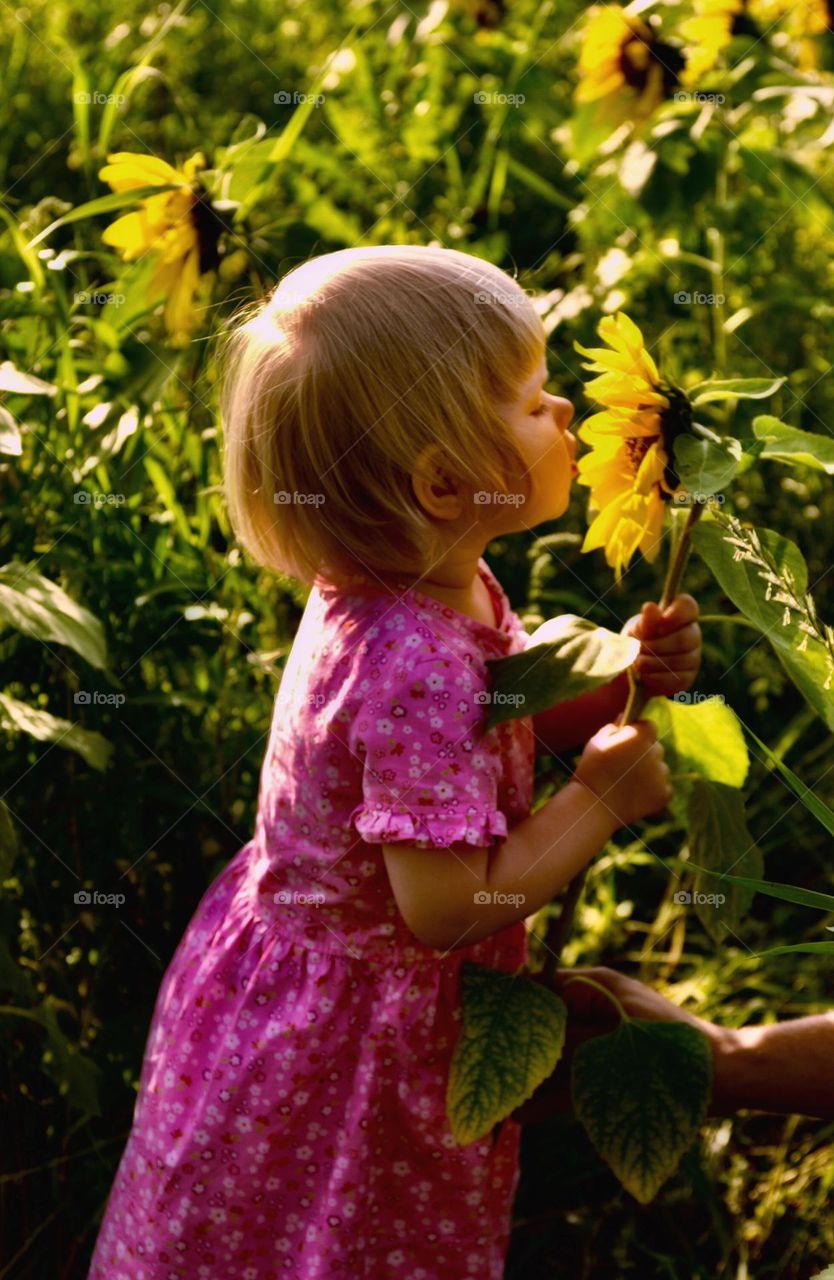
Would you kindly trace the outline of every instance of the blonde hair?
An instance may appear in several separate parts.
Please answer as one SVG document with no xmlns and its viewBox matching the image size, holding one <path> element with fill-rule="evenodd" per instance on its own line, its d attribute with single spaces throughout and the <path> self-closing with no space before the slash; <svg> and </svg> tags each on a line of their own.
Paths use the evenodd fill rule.
<svg viewBox="0 0 834 1280">
<path fill-rule="evenodd" d="M 230 518 L 237 537 L 258 563 L 311 584 L 317 575 L 336 583 L 366 570 L 422 576 L 439 557 L 443 533 L 412 492 L 411 474 L 422 452 L 431 445 L 442 451 L 442 467 L 474 490 L 506 491 L 507 479 L 529 485 L 525 466 L 499 408 L 517 399 L 545 349 L 545 330 L 529 298 L 514 280 L 494 265 L 459 251 L 433 247 L 384 245 L 338 251 L 307 261 L 287 273 L 265 302 L 248 305 L 221 349 L 221 416 L 225 438 L 225 482 Z"/>
</svg>

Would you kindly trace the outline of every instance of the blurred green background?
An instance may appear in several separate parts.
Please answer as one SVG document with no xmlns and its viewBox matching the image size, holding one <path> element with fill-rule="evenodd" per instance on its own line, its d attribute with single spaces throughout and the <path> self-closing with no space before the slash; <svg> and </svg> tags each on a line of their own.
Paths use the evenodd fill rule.
<svg viewBox="0 0 834 1280">
<path fill-rule="evenodd" d="M 725 60 L 722 121 L 693 104 L 667 102 L 642 133 L 592 126 L 573 104 L 584 4 L 464 0 L 423 5 L 242 0 L 154 6 L 33 2 L 0 10 L 4 97 L 0 133 L 0 565 L 0 619 L 2 760 L 0 957 L 5 1250 L 0 1279 L 82 1278 L 129 1124 L 147 1030 L 161 976 L 204 889 L 253 831 L 258 778 L 274 696 L 306 595 L 297 585 L 257 570 L 234 545 L 221 496 L 214 340 L 240 303 L 262 295 L 297 261 L 355 243 L 405 242 L 459 247 L 507 268 L 535 298 L 549 335 L 550 386 L 588 413 L 574 341 L 594 345 L 597 320 L 621 306 L 639 325 L 667 376 L 685 385 L 718 373 L 787 378 L 766 411 L 818 434 L 830 434 L 834 184 L 827 127 L 832 99 L 800 88 L 833 83 L 825 70 L 800 70 L 797 47 L 780 39 L 748 41 Z M 804 1280 L 834 1259 L 832 1127 L 804 1119 L 746 1115 L 712 1124 L 656 1201 L 643 1209 L 623 1191 L 570 1118 L 528 1129 L 507 1275 L 513 1280 L 615 1276 Z M 654 853 L 675 866 L 685 834 L 670 823 L 646 823 L 646 844 L 619 839 L 596 861 L 567 961 L 613 964 L 650 982 L 695 1013 L 737 1026 L 830 1008 L 832 970 L 814 957 L 757 958 L 767 946 L 820 937 L 819 913 L 757 897 L 739 933 L 717 947 L 671 896 L 677 883 Z M 145 263 L 127 268 L 100 237 L 113 211 L 62 223 L 31 248 L 32 239 L 76 207 L 109 194 L 96 174 L 112 151 L 151 153 L 176 166 L 203 152 L 221 256 L 190 345 L 174 348 L 145 296 Z M 830 806 L 834 801 L 831 739 L 755 629 L 719 618 L 736 612 L 695 557 L 684 581 L 706 617 L 700 693 L 718 693 Z M 617 630 L 645 599 L 659 598 L 663 567 L 638 561 L 616 587 L 600 552 L 580 554 L 587 493 L 579 488 L 564 521 L 491 544 L 487 555 L 515 607 L 530 624 L 570 611 Z M 725 508 L 793 539 L 802 549 L 823 617 L 834 559 L 834 500 L 830 475 L 760 460 L 735 481 Z M 756 755 L 747 787 L 749 825 L 765 855 L 768 878 L 832 891 L 831 840 Z M 722 308 L 677 302 L 678 293 L 715 292 L 725 290 Z M 76 893 L 124 893 L 121 907 L 86 905 Z M 740 405 L 731 428 L 746 439 L 754 409 Z M 668 24 L 689 6 L 657 5 Z"/>
</svg>

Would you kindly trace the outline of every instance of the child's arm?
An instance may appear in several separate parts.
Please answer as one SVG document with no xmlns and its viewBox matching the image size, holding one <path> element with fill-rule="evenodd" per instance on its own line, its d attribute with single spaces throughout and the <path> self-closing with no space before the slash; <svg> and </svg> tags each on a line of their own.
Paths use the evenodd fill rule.
<svg viewBox="0 0 834 1280">
<path fill-rule="evenodd" d="M 652 602 L 644 603 L 640 614 L 632 617 L 623 626 L 622 633 L 642 640 L 640 654 L 635 663 L 636 673 L 649 694 L 671 696 L 689 689 L 697 676 L 701 661 L 701 632 L 697 620 L 699 612 L 697 603 L 691 595 L 678 595 L 663 612 Z M 569 701 L 560 703 L 533 717 L 533 725 L 539 750 L 558 754 L 571 749 L 588 740 L 602 725 L 613 721 L 625 706 L 628 694 L 628 673 L 623 671 L 611 682 Z"/>
<path fill-rule="evenodd" d="M 654 724 L 640 720 L 627 726 L 606 725 L 586 746 L 573 778 L 535 813 L 518 823 L 496 849 L 477 848 L 461 843 L 452 848 L 423 849 L 410 842 L 382 844 L 386 867 L 397 904 L 406 924 L 420 941 L 436 950 L 452 950 L 472 944 L 534 913 L 554 898 L 608 841 L 615 830 L 663 808 L 671 797 L 669 774 Z"/>
<path fill-rule="evenodd" d="M 617 716 L 625 707 L 629 689 L 628 672 L 622 672 L 611 682 L 571 700 L 558 703 L 533 717 L 533 723 L 537 753 L 542 754 L 547 751 L 557 755 L 575 748 L 581 743 L 587 742 L 604 724 L 615 722 Z"/>
</svg>

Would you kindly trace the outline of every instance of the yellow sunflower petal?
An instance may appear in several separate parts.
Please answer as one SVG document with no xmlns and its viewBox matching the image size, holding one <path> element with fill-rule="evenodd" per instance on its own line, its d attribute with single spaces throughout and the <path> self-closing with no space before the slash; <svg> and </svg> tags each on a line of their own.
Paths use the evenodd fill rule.
<svg viewBox="0 0 834 1280">
<path fill-rule="evenodd" d="M 183 181 L 183 177 L 167 162 L 153 155 L 127 152 L 119 152 L 107 155 L 108 164 L 99 171 L 98 176 L 116 191 L 126 190 L 136 187 L 159 185 Z"/>
</svg>

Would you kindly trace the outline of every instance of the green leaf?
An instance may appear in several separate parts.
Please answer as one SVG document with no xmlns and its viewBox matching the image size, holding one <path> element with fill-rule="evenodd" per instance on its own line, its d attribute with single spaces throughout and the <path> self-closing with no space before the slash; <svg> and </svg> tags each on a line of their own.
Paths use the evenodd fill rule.
<svg viewBox="0 0 834 1280">
<path fill-rule="evenodd" d="M 0 406 L 0 453 L 9 456 L 20 456 L 22 452 L 22 436 L 17 423 L 12 415 L 4 407 Z"/>
<path fill-rule="evenodd" d="M 454 1138 L 460 1146 L 476 1141 L 530 1097 L 539 1085 L 552 1073 L 563 1051 L 567 1010 L 562 1000 L 545 985 L 522 975 L 514 975 L 464 961 L 461 974 L 463 1006 L 462 1027 L 451 1062 L 447 1090 L 447 1111 Z"/>
<path fill-rule="evenodd" d="M 19 371 L 10 361 L 4 361 L 0 366 L 0 392 L 28 395 L 35 395 L 52 396 L 56 394 L 57 387 L 30 374 Z"/>
<path fill-rule="evenodd" d="M 753 419 L 753 430 L 756 437 L 766 442 L 760 453 L 760 457 L 808 467 L 834 476 L 834 437 L 820 435 L 789 426 L 771 416 L 763 415 Z"/>
<path fill-rule="evenodd" d="M 56 584 L 36 573 L 34 569 L 19 562 L 11 562 L 0 568 L 0 621 L 39 640 L 67 645 L 94 667 L 104 670 L 107 662 L 105 635 L 102 626 L 94 615 L 75 601 Z"/>
<path fill-rule="evenodd" d="M 834 911 L 834 896 L 789 885 L 725 873 L 698 866 L 691 862 L 692 867 L 709 875 L 747 887 L 755 893 L 760 893 L 795 904 L 820 909 L 827 912 Z"/>
<path fill-rule="evenodd" d="M 26 248 L 31 249 L 39 244 L 60 227 L 77 221 L 107 213 L 118 211 L 151 196 L 175 189 L 179 184 L 170 183 L 134 188 L 127 191 L 117 192 L 97 198 L 78 206 L 54 221 L 28 242 Z"/>
<path fill-rule="evenodd" d="M 743 453 L 741 442 L 733 438 L 727 438 L 718 443 L 683 433 L 674 440 L 675 469 L 681 481 L 689 492 L 703 498 L 713 495 L 728 485 L 737 469 Z"/>
<path fill-rule="evenodd" d="M 92 767 L 102 771 L 107 767 L 112 749 L 111 745 L 100 733 L 83 729 L 78 725 L 20 701 L 4 693 L 0 693 L 0 725 L 12 732 L 24 732 L 39 741 L 53 741 L 58 745 L 76 752 Z"/>
<path fill-rule="evenodd" d="M 493 678 L 486 728 L 516 717 L 534 715 L 559 702 L 570 699 L 611 680 L 631 665 L 640 651 L 640 640 L 607 630 L 578 615 L 567 614 L 548 620 L 529 637 L 525 650 L 510 657 L 486 660 Z"/>
<path fill-rule="evenodd" d="M 693 777 L 724 784 L 730 787 L 741 787 L 746 779 L 750 762 L 740 721 L 718 694 L 698 702 L 685 702 L 675 698 L 653 697 L 645 706 L 642 717 L 655 723 L 669 766 L 675 793 L 669 808 L 681 827 L 688 828 L 689 796 Z M 715 750 L 716 741 L 721 743 L 721 750 Z"/>
<path fill-rule="evenodd" d="M 796 774 L 775 755 L 771 750 L 749 727 L 745 726 L 747 733 L 753 738 L 768 760 L 778 771 L 797 797 L 830 834 L 834 836 L 834 811 L 818 798 L 813 790 L 805 786 Z"/>
<path fill-rule="evenodd" d="M 760 878 L 764 859 L 747 826 L 743 793 L 740 789 L 703 779 L 695 779 L 691 785 L 688 813 L 688 842 L 692 861 L 711 871 L 729 872 L 738 867 L 740 878 Z M 706 881 L 698 874 L 692 892 L 688 895 L 704 928 L 715 942 L 727 941 L 727 930 L 735 932 L 754 895 L 752 890 L 722 878 L 716 883 Z"/>
<path fill-rule="evenodd" d="M 665 1181 L 675 1172 L 682 1156 L 692 1144 L 706 1115 L 711 1094 L 712 1062 L 708 1041 L 702 1032 L 689 1024 L 626 1019 L 615 1032 L 584 1041 L 575 1052 L 572 1071 L 572 1088 L 575 1110 L 596 1149 L 625 1187 L 642 1205 L 651 1201 Z"/>
<path fill-rule="evenodd" d="M 101 1115 L 98 1094 L 101 1071 L 95 1063 L 78 1051 L 62 1030 L 58 1021 L 54 1000 L 48 996 L 34 1012 L 46 1030 L 48 1041 L 44 1064 L 45 1071 L 58 1083 L 60 1094 L 65 1095 L 73 1108 L 88 1115 Z"/>
<path fill-rule="evenodd" d="M 807 943 L 788 945 L 769 949 L 756 954 L 760 957 L 767 957 L 795 953 L 834 955 L 834 942 L 813 942 Z"/>
<path fill-rule="evenodd" d="M 9 810 L 4 801 L 0 797 L 0 877 L 5 878 L 10 874 L 19 850 L 17 835 Z"/>
<path fill-rule="evenodd" d="M 729 529 L 724 535 L 725 523 L 704 517 L 694 526 L 693 545 L 710 569 L 724 592 L 742 613 L 766 635 L 780 661 L 809 704 L 830 728 L 834 730 L 834 695 L 825 646 L 818 639 L 803 632 L 797 625 L 795 612 L 790 610 L 790 620 L 785 622 L 785 604 L 778 599 L 780 592 L 775 588 L 771 600 L 766 598 L 768 584 L 759 565 L 748 558 L 734 559 L 737 549 Z M 807 589 L 807 567 L 801 553 L 794 543 L 770 530 L 757 529 L 754 533 L 776 565 L 778 576 L 790 575 L 794 592 L 801 600 Z M 804 650 L 797 649 L 799 644 L 805 644 Z"/>
<path fill-rule="evenodd" d="M 761 399 L 772 395 L 787 380 L 783 377 L 767 379 L 763 378 L 707 380 L 697 384 L 687 390 L 687 395 L 693 406 L 735 398 L 742 399 Z"/>
</svg>

